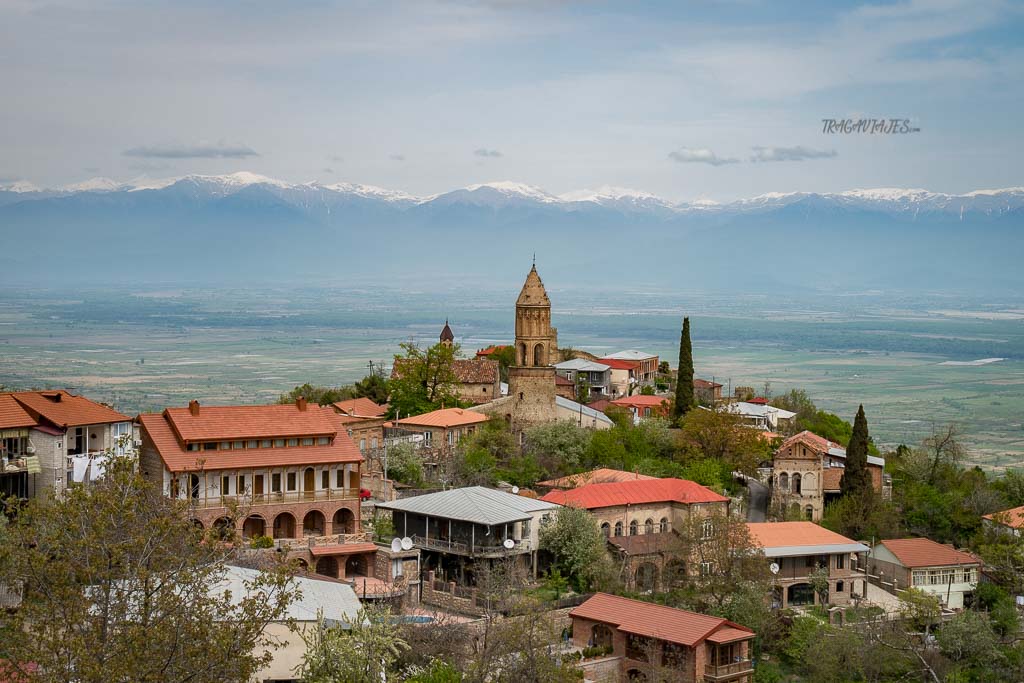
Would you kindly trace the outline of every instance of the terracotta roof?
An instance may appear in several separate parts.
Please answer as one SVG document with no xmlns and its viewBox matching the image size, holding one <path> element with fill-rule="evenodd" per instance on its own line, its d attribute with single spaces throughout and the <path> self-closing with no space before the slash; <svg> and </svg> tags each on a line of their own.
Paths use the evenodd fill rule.
<svg viewBox="0 0 1024 683">
<path fill-rule="evenodd" d="M 465 384 L 476 383 L 492 384 L 497 382 L 499 377 L 499 364 L 494 359 L 457 359 L 453 361 L 452 369 L 459 383 Z"/>
<path fill-rule="evenodd" d="M 534 265 L 529 272 L 516 302 L 516 306 L 550 306 L 550 301 L 547 295 L 542 281 Z"/>
<path fill-rule="evenodd" d="M 719 630 L 733 630 L 745 632 L 747 638 L 754 638 L 754 632 L 724 619 L 687 611 L 666 606 L 602 593 L 597 593 L 585 602 L 569 612 L 570 616 L 606 623 L 625 633 L 648 637 L 692 647 L 698 645 Z"/>
<path fill-rule="evenodd" d="M 834 448 L 846 450 L 844 446 L 826 439 L 808 430 L 803 431 L 788 438 L 780 445 L 780 450 L 787 448 L 795 443 L 802 442 L 814 448 L 820 453 L 824 453 Z"/>
<path fill-rule="evenodd" d="M 792 522 L 776 522 L 748 523 L 748 528 L 754 540 L 763 548 L 854 544 L 857 542 L 809 521 L 794 521 Z"/>
<path fill-rule="evenodd" d="M 768 403 L 767 399 L 763 397 L 754 397 L 747 402 L 760 405 L 767 405 Z"/>
<path fill-rule="evenodd" d="M 265 467 L 276 467 L 315 464 L 331 464 L 360 462 L 364 459 L 341 423 L 342 417 L 329 408 L 310 406 L 306 410 L 319 412 L 324 419 L 317 426 L 325 424 L 329 427 L 328 433 L 316 432 L 301 436 L 331 436 L 334 440 L 328 445 L 201 451 L 187 451 L 174 430 L 169 412 L 176 409 L 167 409 L 161 414 L 143 414 L 138 416 L 143 435 L 151 440 L 168 470 L 174 472 Z M 291 408 L 297 413 L 293 406 L 245 406 L 246 411 L 237 411 L 251 417 L 261 409 Z M 239 425 L 231 423 L 233 411 L 221 412 L 226 416 L 226 429 L 237 434 Z M 277 410 L 268 410 L 276 428 L 282 414 Z M 247 440 L 237 436 L 214 436 L 209 440 Z M 216 424 L 207 422 L 205 434 L 216 434 Z M 202 407 L 201 412 L 209 410 Z"/>
<path fill-rule="evenodd" d="M 35 426 L 39 422 L 31 416 L 11 394 L 0 394 L 0 429 L 6 429 L 30 427 Z"/>
<path fill-rule="evenodd" d="M 555 374 L 555 383 L 557 387 L 557 385 L 570 386 L 575 386 L 575 382 L 572 381 L 561 375 Z"/>
<path fill-rule="evenodd" d="M 949 546 L 941 544 L 926 538 L 908 538 L 900 539 L 881 540 L 880 544 L 890 551 L 900 562 L 905 567 L 910 568 L 972 564 L 980 564 L 979 560 L 970 554 L 959 551 Z"/>
<path fill-rule="evenodd" d="M 680 538 L 677 534 L 670 532 L 666 533 L 656 532 L 657 533 L 617 536 L 608 537 L 608 542 L 617 547 L 628 555 L 635 556 L 671 551 L 681 551 L 682 547 Z M 655 518 L 654 523 L 657 530 L 659 521 Z"/>
<path fill-rule="evenodd" d="M 52 424 L 63 427 L 131 421 L 130 417 L 117 412 L 106 406 L 63 390 L 53 391 L 40 391 L 14 392 L 9 394 L 27 413 L 38 421 L 40 417 Z"/>
<path fill-rule="evenodd" d="M 595 410 L 603 412 L 612 404 L 611 400 L 607 399 L 599 399 L 586 404 L 586 406 Z"/>
<path fill-rule="evenodd" d="M 509 345 L 491 345 L 491 346 L 477 351 L 476 354 L 477 357 L 482 357 L 489 356 L 496 352 L 500 350 L 506 349 L 512 347 Z"/>
<path fill-rule="evenodd" d="M 982 517 L 989 520 L 1004 524 L 1013 528 L 1024 528 L 1024 506 L 1021 506 L 1003 511 L 984 515 Z"/>
<path fill-rule="evenodd" d="M 724 644 L 747 639 L 751 637 L 752 633 L 748 630 L 741 628 L 728 627 L 717 630 L 706 638 L 707 641 L 719 644 Z"/>
<path fill-rule="evenodd" d="M 323 435 L 330 435 L 336 432 L 339 424 L 333 418 L 336 414 L 333 409 L 310 404 L 303 410 L 293 404 L 238 406 L 199 406 L 198 415 L 192 415 L 190 408 L 167 408 L 163 413 L 180 439 L 186 442 L 196 441 L 229 440 L 253 438 L 296 437 Z"/>
<path fill-rule="evenodd" d="M 400 419 L 397 424 L 404 426 L 439 427 L 447 428 L 481 423 L 489 419 L 487 415 L 462 408 L 446 408 L 419 415 Z"/>
<path fill-rule="evenodd" d="M 688 504 L 719 502 L 728 502 L 729 498 L 716 493 L 701 485 L 691 481 L 672 478 L 663 478 L 591 484 L 568 490 L 554 490 L 543 496 L 542 500 L 565 505 L 573 505 L 590 509 L 650 503 L 673 502 Z"/>
<path fill-rule="evenodd" d="M 338 411 L 350 416 L 365 417 L 379 417 L 385 415 L 389 408 L 388 404 L 381 405 L 376 403 L 370 399 L 365 397 L 360 397 L 336 402 L 332 404 Z"/>
<path fill-rule="evenodd" d="M 698 389 L 705 389 L 720 388 L 724 385 L 718 383 L 709 381 L 702 379 L 693 379 L 693 386 Z"/>
<path fill-rule="evenodd" d="M 315 545 L 310 547 L 309 550 L 314 557 L 359 554 L 377 551 L 377 547 L 374 543 L 368 542 L 358 542 L 354 543 L 333 544 L 325 545 Z"/>
<path fill-rule="evenodd" d="M 653 395 L 636 394 L 638 395 L 620 397 L 611 402 L 616 405 L 644 407 L 659 407 L 663 405 L 667 406 L 669 402 L 668 397 Z"/>
<path fill-rule="evenodd" d="M 579 473 L 541 482 L 536 485 L 552 488 L 569 489 L 591 484 L 620 482 L 634 480 L 653 480 L 658 478 L 633 472 L 605 468 L 601 468 Z"/>
<path fill-rule="evenodd" d="M 640 365 L 640 362 L 621 359 L 607 358 L 603 358 L 598 361 L 612 369 L 625 370 L 637 369 Z"/>
</svg>

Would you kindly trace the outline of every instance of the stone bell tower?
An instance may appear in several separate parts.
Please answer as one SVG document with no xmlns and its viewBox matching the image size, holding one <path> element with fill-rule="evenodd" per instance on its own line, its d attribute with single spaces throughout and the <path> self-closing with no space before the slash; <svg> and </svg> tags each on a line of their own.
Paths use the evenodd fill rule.
<svg viewBox="0 0 1024 683">
<path fill-rule="evenodd" d="M 509 395 L 513 403 L 512 418 L 514 430 L 518 432 L 529 426 L 556 420 L 555 391 L 555 369 L 551 366 L 558 361 L 557 330 L 551 327 L 551 304 L 542 281 L 534 265 L 528 275 L 516 303 L 515 314 L 515 365 L 509 369 Z"/>
</svg>

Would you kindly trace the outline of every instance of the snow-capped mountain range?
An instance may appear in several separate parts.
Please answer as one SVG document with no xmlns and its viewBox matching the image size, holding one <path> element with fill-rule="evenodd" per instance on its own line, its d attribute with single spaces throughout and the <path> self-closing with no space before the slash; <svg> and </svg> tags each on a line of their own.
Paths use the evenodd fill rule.
<svg viewBox="0 0 1024 683">
<path fill-rule="evenodd" d="M 0 283 L 157 282 L 258 282 L 364 278 L 372 281 L 417 278 L 428 281 L 453 274 L 472 279 L 521 281 L 523 263 L 535 251 L 548 276 L 584 285 L 642 281 L 658 286 L 780 294 L 799 289 L 857 291 L 883 289 L 945 291 L 1024 292 L 1024 187 L 979 191 L 955 195 L 916 189 L 858 189 L 835 193 L 771 193 L 721 204 L 710 200 L 676 202 L 645 192 L 613 186 L 556 194 L 519 182 L 488 182 L 425 197 L 356 183 L 290 183 L 246 172 L 217 176 L 192 175 L 162 180 L 143 178 L 124 183 L 98 178 L 62 188 L 39 188 L 23 183 L 0 187 Z"/>
<path fill-rule="evenodd" d="M 4 203 L 87 193 L 107 193 L 175 190 L 200 196 L 225 197 L 255 186 L 268 190 L 285 200 L 305 204 L 317 198 L 321 200 L 353 198 L 390 203 L 398 206 L 462 204 L 494 208 L 535 205 L 572 210 L 594 205 L 625 211 L 686 212 L 733 212 L 756 211 L 781 207 L 811 199 L 841 207 L 903 213 L 930 211 L 959 213 L 969 211 L 999 214 L 1024 207 L 1024 187 L 977 190 L 962 194 L 948 194 L 919 189 L 886 188 L 856 189 L 835 193 L 791 192 L 772 192 L 745 199 L 722 203 L 709 200 L 675 202 L 644 191 L 611 186 L 553 194 L 530 184 L 507 181 L 480 183 L 438 194 L 419 196 L 369 185 L 343 182 L 327 184 L 316 182 L 290 183 L 250 172 L 238 172 L 224 175 L 193 175 L 164 179 L 139 178 L 124 183 L 101 177 L 57 188 L 40 188 L 24 180 L 0 185 L 0 193 L 8 195 Z"/>
</svg>

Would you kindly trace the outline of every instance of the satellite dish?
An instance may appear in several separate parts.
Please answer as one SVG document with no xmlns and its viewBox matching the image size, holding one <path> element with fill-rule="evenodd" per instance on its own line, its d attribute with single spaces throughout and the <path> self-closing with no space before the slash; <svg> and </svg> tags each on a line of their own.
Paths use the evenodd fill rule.
<svg viewBox="0 0 1024 683">
<path fill-rule="evenodd" d="M 410 550 L 413 546 L 413 542 L 411 538 L 407 537 L 403 537 L 400 541 L 400 546 L 402 550 Z"/>
<path fill-rule="evenodd" d="M 390 545 L 392 552 L 398 552 L 402 550 L 402 540 L 396 537 L 392 540 Z"/>
<path fill-rule="evenodd" d="M 511 490 L 512 493 L 514 494 L 518 494 L 520 489 L 519 488 L 518 486 L 513 486 Z"/>
<path fill-rule="evenodd" d="M 506 549 L 510 550 L 514 548 L 515 544 L 513 540 L 511 539 L 506 539 L 503 543 L 503 547 Z"/>
<path fill-rule="evenodd" d="M 780 570 L 780 565 L 774 562 L 769 565 L 769 569 L 772 574 L 778 574 Z"/>
</svg>

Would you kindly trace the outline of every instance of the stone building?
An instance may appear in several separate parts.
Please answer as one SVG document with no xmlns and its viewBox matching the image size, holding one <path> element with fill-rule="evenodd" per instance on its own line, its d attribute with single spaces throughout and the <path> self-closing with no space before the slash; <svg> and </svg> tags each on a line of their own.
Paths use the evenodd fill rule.
<svg viewBox="0 0 1024 683">
<path fill-rule="evenodd" d="M 840 481 L 845 468 L 846 448 L 808 431 L 803 431 L 787 439 L 774 454 L 772 472 L 769 482 L 773 500 L 787 507 L 796 507 L 809 520 L 817 522 L 821 520 L 825 506 L 840 495 Z M 868 455 L 868 467 L 874 489 L 885 494 L 884 458 Z"/>
</svg>

